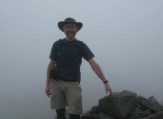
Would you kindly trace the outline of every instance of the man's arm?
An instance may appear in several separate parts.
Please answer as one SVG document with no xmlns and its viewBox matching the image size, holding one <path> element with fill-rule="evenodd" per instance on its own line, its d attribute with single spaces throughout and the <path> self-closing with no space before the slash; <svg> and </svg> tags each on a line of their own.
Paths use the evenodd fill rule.
<svg viewBox="0 0 163 119">
<path fill-rule="evenodd" d="M 51 95 L 50 88 L 50 73 L 53 67 L 54 67 L 55 61 L 50 60 L 49 65 L 48 63 L 47 74 L 46 83 L 45 88 L 45 92 L 47 96 L 50 96 Z"/>
<path fill-rule="evenodd" d="M 105 86 L 106 94 L 107 92 L 108 90 L 111 95 L 113 94 L 111 87 L 108 82 L 104 75 L 104 74 L 102 70 L 98 64 L 97 64 L 93 58 L 88 61 L 91 66 L 91 67 L 93 70 L 97 75 L 103 82 Z"/>
</svg>

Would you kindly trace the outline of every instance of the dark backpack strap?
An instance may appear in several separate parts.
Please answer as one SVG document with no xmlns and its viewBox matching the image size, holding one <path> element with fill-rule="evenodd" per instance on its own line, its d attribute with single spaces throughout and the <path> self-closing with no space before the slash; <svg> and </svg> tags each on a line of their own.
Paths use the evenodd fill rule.
<svg viewBox="0 0 163 119">
<path fill-rule="evenodd" d="M 82 41 L 78 41 L 78 42 L 75 46 L 79 48 L 79 53 L 82 57 L 82 48 L 83 42 Z"/>
<path fill-rule="evenodd" d="M 60 55 L 60 50 L 62 45 L 63 39 L 59 39 L 57 42 L 58 42 L 57 47 L 56 51 L 57 49 L 57 55 Z"/>
</svg>

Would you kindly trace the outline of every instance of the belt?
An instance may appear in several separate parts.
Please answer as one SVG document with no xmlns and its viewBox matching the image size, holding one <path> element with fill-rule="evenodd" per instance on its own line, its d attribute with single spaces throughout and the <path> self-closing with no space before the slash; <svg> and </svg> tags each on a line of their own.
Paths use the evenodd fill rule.
<svg viewBox="0 0 163 119">
<path fill-rule="evenodd" d="M 56 76 L 56 77 L 52 79 L 57 80 L 61 80 L 67 82 L 79 82 L 80 84 L 80 78 L 76 78 L 68 77 L 60 76 Z"/>
<path fill-rule="evenodd" d="M 60 75 L 55 69 L 52 69 L 50 73 L 51 80 L 52 79 L 57 80 L 61 80 L 67 82 L 79 82 L 80 84 L 80 78 L 68 77 Z"/>
</svg>

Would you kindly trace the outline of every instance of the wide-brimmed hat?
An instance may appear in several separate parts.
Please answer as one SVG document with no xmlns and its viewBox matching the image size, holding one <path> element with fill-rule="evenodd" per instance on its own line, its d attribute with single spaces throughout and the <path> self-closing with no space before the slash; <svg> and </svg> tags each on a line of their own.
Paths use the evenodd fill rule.
<svg viewBox="0 0 163 119">
<path fill-rule="evenodd" d="M 71 23 L 76 25 L 78 27 L 78 31 L 82 28 L 83 24 L 80 22 L 76 22 L 76 20 L 72 18 L 68 17 L 70 18 L 67 18 L 63 21 L 58 22 L 58 26 L 61 31 L 63 31 L 63 28 L 65 24 L 71 24 Z"/>
</svg>

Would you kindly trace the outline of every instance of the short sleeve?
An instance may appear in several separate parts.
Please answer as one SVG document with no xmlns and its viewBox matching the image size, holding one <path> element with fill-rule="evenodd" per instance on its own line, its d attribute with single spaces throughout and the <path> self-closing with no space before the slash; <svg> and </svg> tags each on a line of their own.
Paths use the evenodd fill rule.
<svg viewBox="0 0 163 119">
<path fill-rule="evenodd" d="M 58 60 L 57 59 L 57 50 L 58 44 L 57 46 L 58 42 L 57 41 L 55 42 L 54 43 L 52 46 L 49 58 L 54 61 Z"/>
<path fill-rule="evenodd" d="M 94 55 L 90 49 L 86 44 L 82 42 L 82 49 L 81 47 L 82 51 L 82 57 L 86 60 L 88 61 L 94 57 Z"/>
</svg>

